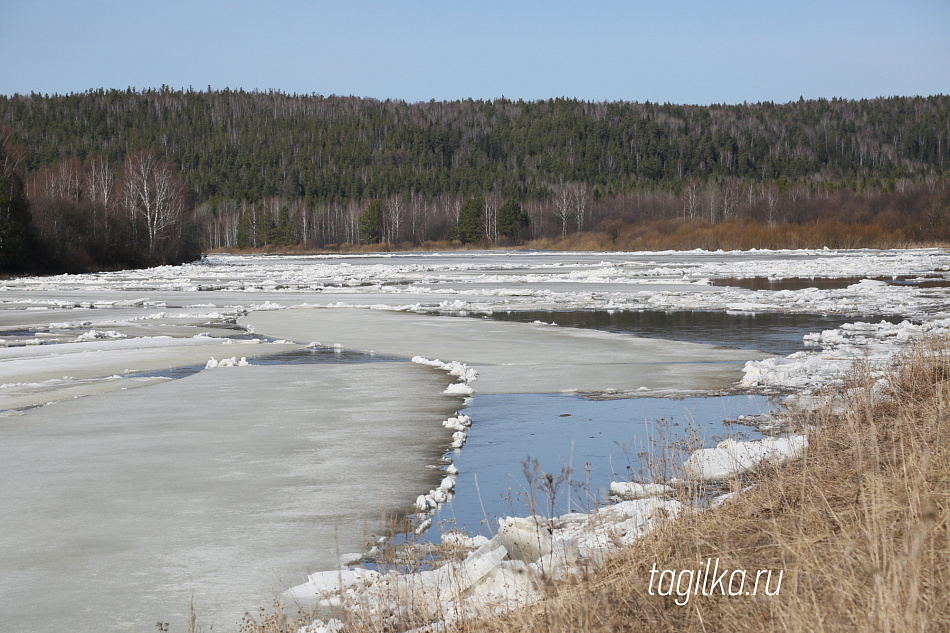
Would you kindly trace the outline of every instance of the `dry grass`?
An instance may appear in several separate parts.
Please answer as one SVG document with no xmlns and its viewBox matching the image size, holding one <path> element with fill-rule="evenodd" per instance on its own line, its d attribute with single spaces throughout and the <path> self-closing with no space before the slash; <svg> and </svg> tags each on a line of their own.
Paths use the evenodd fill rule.
<svg viewBox="0 0 950 633">
<path fill-rule="evenodd" d="M 855 370 L 851 386 L 834 394 L 837 406 L 793 417 L 793 423 L 809 430 L 810 447 L 803 459 L 780 466 L 766 465 L 733 486 L 755 485 L 716 509 L 681 515 L 574 581 L 547 585 L 547 598 L 539 604 L 495 618 L 461 620 L 448 629 L 469 632 L 608 632 L 819 631 L 916 632 L 950 630 L 950 380 L 950 338 L 936 338 L 913 348 L 895 362 L 885 389 L 860 368 Z M 771 595 L 690 595 L 685 605 L 682 596 L 650 594 L 650 569 L 698 570 L 707 559 L 718 559 L 720 569 L 746 570 L 752 579 L 758 570 L 772 569 Z M 294 632 L 308 618 L 287 617 L 278 612 L 262 613 L 241 630 L 250 633 Z M 402 629 L 377 612 L 345 630 L 384 632 Z M 779 591 L 775 585 L 779 570 L 783 573 Z"/>
<path fill-rule="evenodd" d="M 649 251 L 662 250 L 689 250 L 698 248 L 708 250 L 788 249 L 805 248 L 897 248 L 924 245 L 909 238 L 900 230 L 891 230 L 879 224 L 853 223 L 826 221 L 800 224 L 786 223 L 769 226 L 760 222 L 748 220 L 730 220 L 715 224 L 702 221 L 685 221 L 676 220 L 634 224 L 626 224 L 614 221 L 601 224 L 600 231 L 577 233 L 557 238 L 545 238 L 529 242 L 526 246 L 532 248 L 558 250 Z"/>
<path fill-rule="evenodd" d="M 468 624 L 467 631 L 647 631 L 654 633 L 665 631 L 950 631 L 950 383 L 949 342 L 943 338 L 915 348 L 897 362 L 890 377 L 889 399 L 874 391 L 872 381 L 857 374 L 844 411 L 824 410 L 797 422 L 811 426 L 811 446 L 805 458 L 783 466 L 763 468 L 756 473 L 756 486 L 716 510 L 693 514 L 651 534 L 581 582 L 559 588 L 541 605 L 497 619 Z M 774 596 L 691 596 L 683 607 L 673 602 L 682 598 L 649 594 L 650 569 L 697 569 L 707 558 L 719 559 L 721 568 L 749 570 L 770 569 L 785 573 L 779 594 Z"/>
<path fill-rule="evenodd" d="M 848 223 L 825 221 L 800 224 L 786 223 L 771 226 L 752 220 L 732 220 L 714 224 L 699 220 L 672 220 L 633 224 L 611 221 L 601 223 L 597 230 L 573 233 L 563 237 L 544 237 L 520 245 L 496 244 L 486 240 L 476 244 L 463 244 L 458 241 L 427 241 L 422 243 L 330 244 L 319 247 L 301 244 L 239 249 L 235 248 L 213 249 L 213 253 L 292 255 L 301 254 L 452 251 L 506 249 L 531 249 L 577 251 L 640 251 L 704 249 L 709 250 L 787 249 L 828 247 L 838 249 L 861 248 L 893 248 L 920 247 L 943 244 L 936 241 L 926 243 L 908 237 L 903 231 L 872 223 Z"/>
</svg>

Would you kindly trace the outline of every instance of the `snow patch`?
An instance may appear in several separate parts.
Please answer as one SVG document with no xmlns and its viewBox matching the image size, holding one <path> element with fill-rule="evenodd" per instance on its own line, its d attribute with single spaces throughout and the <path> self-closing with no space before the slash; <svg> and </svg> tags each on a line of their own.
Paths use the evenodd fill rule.
<svg viewBox="0 0 950 633">
<path fill-rule="evenodd" d="M 212 357 L 207 363 L 205 369 L 232 367 L 244 367 L 250 365 L 244 356 L 238 359 L 237 357 L 226 358 L 219 361 Z"/>
<path fill-rule="evenodd" d="M 620 482 L 611 482 L 609 489 L 610 496 L 622 499 L 641 499 L 656 496 L 660 496 L 674 492 L 672 487 L 661 484 L 652 483 Z"/>
<path fill-rule="evenodd" d="M 709 481 L 725 479 L 747 472 L 763 462 L 782 463 L 800 457 L 808 447 L 808 436 L 796 435 L 785 438 L 768 438 L 743 442 L 730 439 L 723 440 L 714 448 L 700 449 L 692 453 L 683 465 L 683 472 L 689 477 Z"/>
<path fill-rule="evenodd" d="M 107 331 L 91 329 L 89 331 L 77 337 L 73 342 L 79 342 L 108 339 L 118 339 L 129 338 L 125 334 L 112 330 Z"/>
</svg>

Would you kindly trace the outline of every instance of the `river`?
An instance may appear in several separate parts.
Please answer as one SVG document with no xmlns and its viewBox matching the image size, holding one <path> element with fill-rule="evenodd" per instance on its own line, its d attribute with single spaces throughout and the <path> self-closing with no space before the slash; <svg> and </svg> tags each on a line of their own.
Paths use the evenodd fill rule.
<svg viewBox="0 0 950 633">
<path fill-rule="evenodd" d="M 275 594 L 390 533 L 390 518 L 410 512 L 416 496 L 438 485 L 450 460 L 459 470 L 455 498 L 440 509 L 435 521 L 488 532 L 498 516 L 550 506 L 530 489 L 531 470 L 570 474 L 552 511 L 566 511 L 604 502 L 609 480 L 659 476 L 655 456 L 685 436 L 706 445 L 728 435 L 756 436 L 754 429 L 721 421 L 771 409 L 784 389 L 748 391 L 740 386 L 748 362 L 814 351 L 801 337 L 858 321 L 931 320 L 947 316 L 947 292 L 933 281 L 947 278 L 950 255 L 933 249 L 905 251 L 840 251 L 637 253 L 470 252 L 336 256 L 210 256 L 195 264 L 138 271 L 4 280 L 0 293 L 0 520 L 0 619 L 10 631 L 145 631 L 167 621 L 171 631 L 185 631 L 191 599 L 204 630 L 237 631 L 244 613 L 270 604 Z M 463 362 L 477 373 L 472 396 L 448 389 L 455 378 L 412 357 Z M 473 418 L 467 445 L 458 452 L 450 450 L 451 434 L 440 423 L 460 410 Z M 764 276 L 797 280 L 787 287 L 713 282 Z"/>
</svg>

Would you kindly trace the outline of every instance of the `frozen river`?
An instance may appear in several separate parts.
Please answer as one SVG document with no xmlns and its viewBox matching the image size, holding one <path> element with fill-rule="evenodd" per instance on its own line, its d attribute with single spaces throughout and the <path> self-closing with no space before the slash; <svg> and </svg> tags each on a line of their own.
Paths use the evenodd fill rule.
<svg viewBox="0 0 950 633">
<path fill-rule="evenodd" d="M 636 471 L 635 443 L 647 443 L 659 419 L 692 419 L 712 438 L 729 432 L 720 420 L 771 407 L 762 396 L 744 395 L 744 386 L 773 391 L 808 387 L 815 373 L 833 378 L 833 361 L 822 362 L 822 350 L 834 350 L 834 358 L 904 336 L 918 326 L 891 326 L 905 318 L 931 324 L 949 316 L 950 257 L 943 250 L 633 253 L 517 252 L 290 257 L 213 256 L 193 265 L 90 275 L 0 281 L 0 541 L 0 620 L 6 630 L 147 631 L 162 621 L 183 632 L 192 595 L 204 630 L 237 630 L 244 612 L 270 603 L 272 596 L 388 532 L 388 517 L 410 512 L 416 496 L 437 485 L 450 457 L 460 470 L 456 498 L 437 515 L 477 530 L 486 497 L 490 515 L 520 509 L 497 504 L 508 488 L 524 485 L 520 461 L 530 455 L 548 472 L 571 460 L 576 471 L 595 463 L 602 482 Z M 459 454 L 448 451 L 453 434 L 440 423 L 465 406 L 474 420 L 468 444 Z M 456 378 L 411 359 L 416 356 L 464 363 L 478 375 L 465 389 L 447 388 Z M 877 325 L 835 329 L 871 315 Z M 802 335 L 827 331 L 806 348 Z"/>
</svg>

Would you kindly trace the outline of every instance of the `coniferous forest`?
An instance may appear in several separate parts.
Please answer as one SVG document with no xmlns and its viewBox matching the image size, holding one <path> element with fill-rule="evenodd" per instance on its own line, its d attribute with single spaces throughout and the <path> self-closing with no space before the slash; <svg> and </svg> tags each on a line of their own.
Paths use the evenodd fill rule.
<svg viewBox="0 0 950 633">
<path fill-rule="evenodd" d="M 890 246 L 950 239 L 950 96 L 698 106 L 627 102 L 475 100 L 417 103 L 349 97 L 234 91 L 175 91 L 164 87 L 156 90 L 95 90 L 80 94 L 0 96 L 0 265 L 9 270 L 83 270 L 187 261 L 210 249 L 282 248 L 337 249 L 362 244 L 412 246 L 460 243 L 590 248 L 701 248 Z"/>
</svg>

